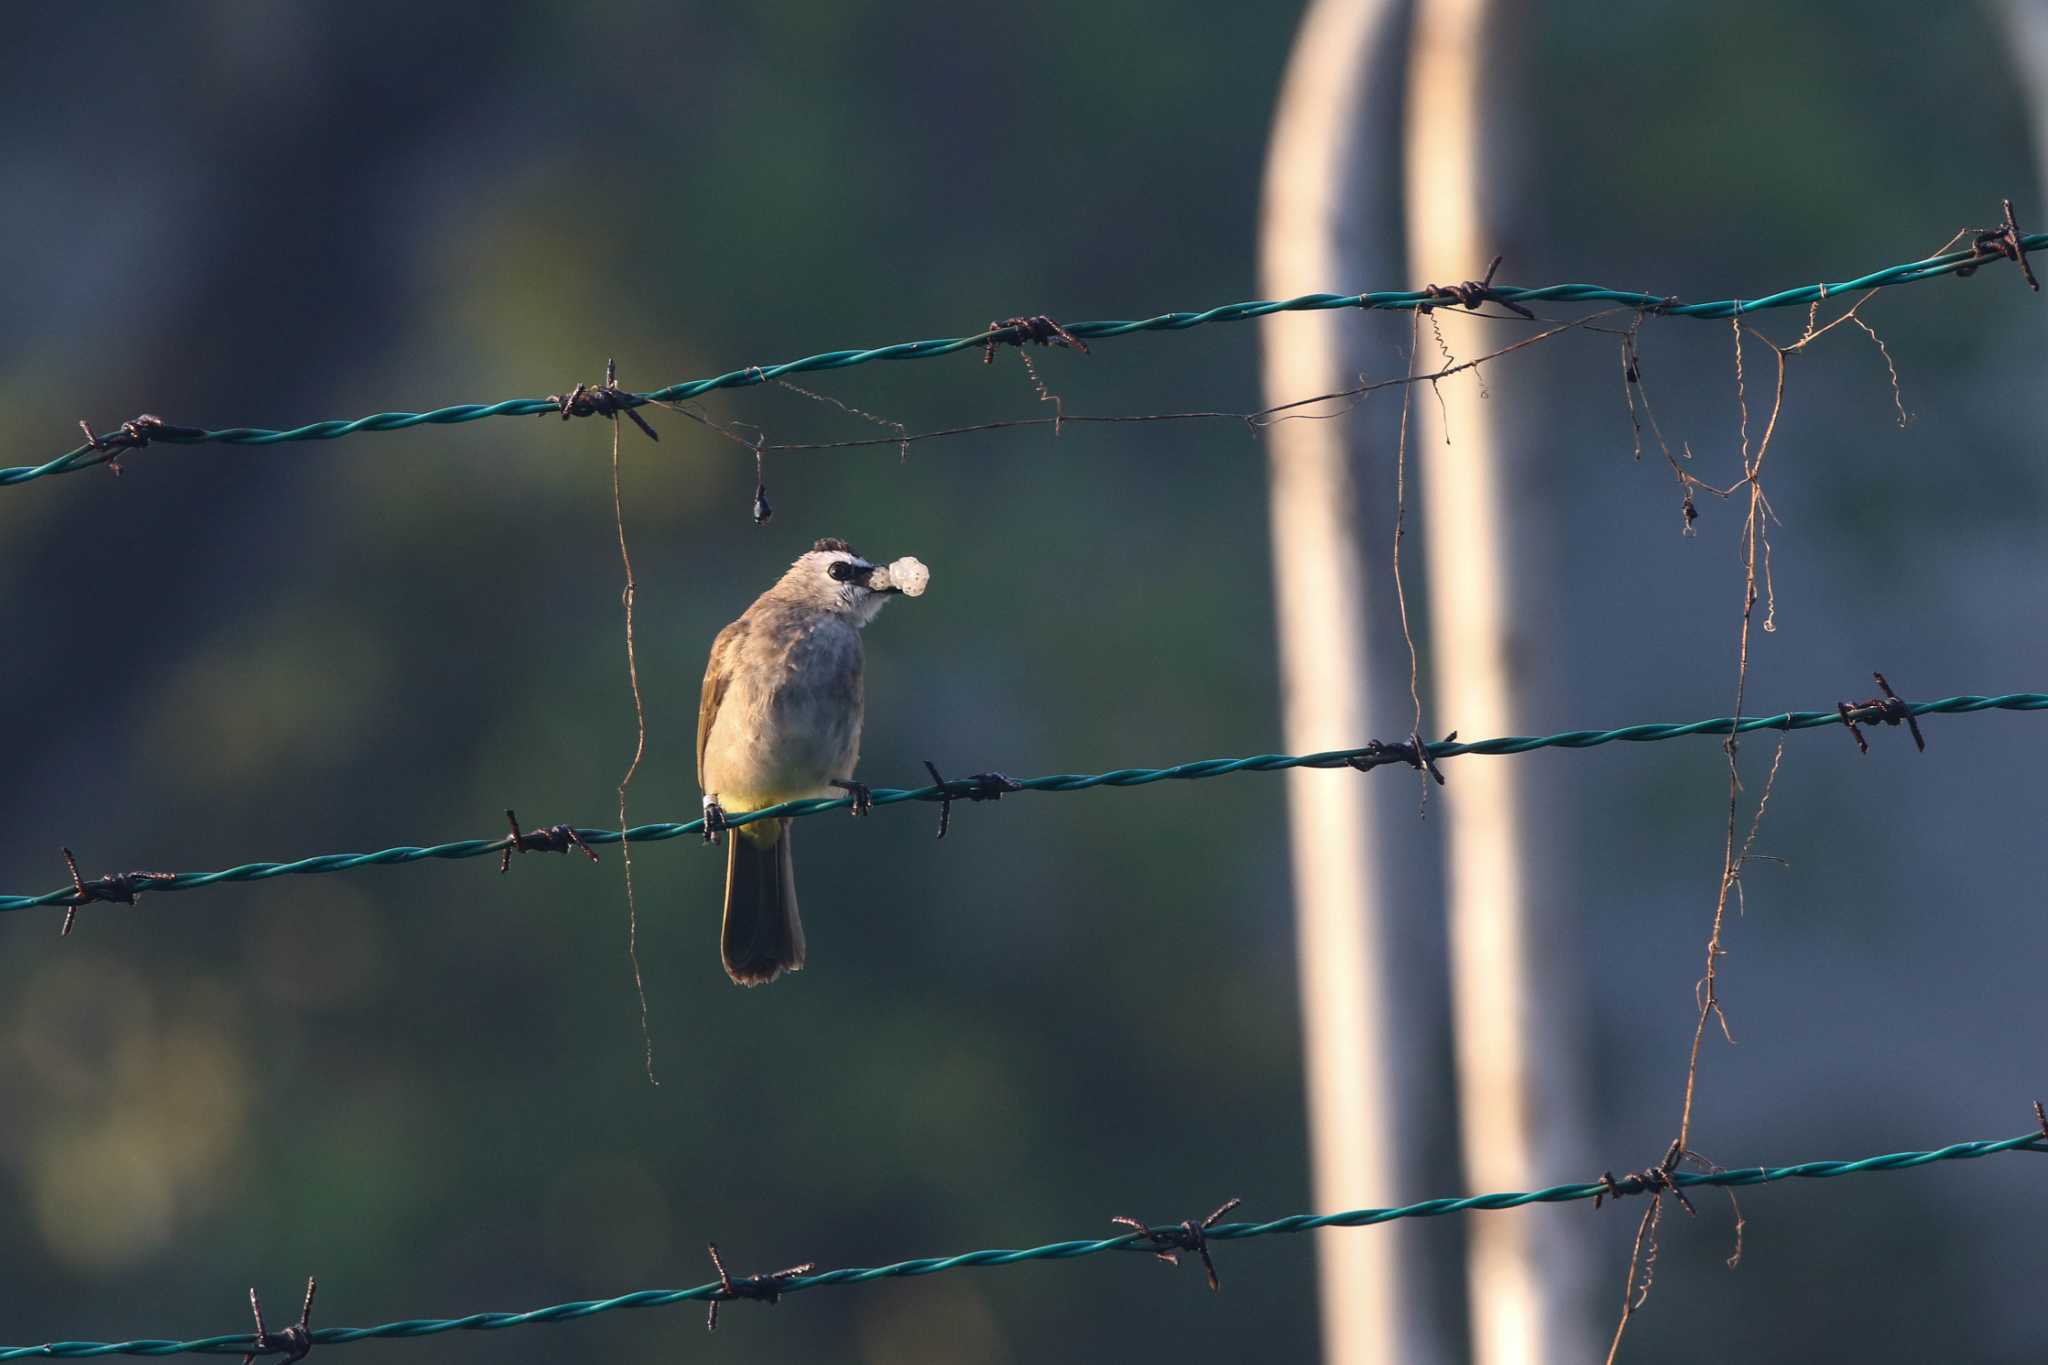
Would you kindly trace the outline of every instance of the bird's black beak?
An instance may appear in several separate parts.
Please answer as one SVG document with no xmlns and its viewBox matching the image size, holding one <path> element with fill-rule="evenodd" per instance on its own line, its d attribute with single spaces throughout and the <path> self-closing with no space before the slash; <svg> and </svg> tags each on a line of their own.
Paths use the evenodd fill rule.
<svg viewBox="0 0 2048 1365">
<path fill-rule="evenodd" d="M 871 591 L 894 594 L 899 594 L 901 589 L 887 583 L 886 565 L 870 565 L 858 573 L 853 580 Z M 875 581 L 878 574 L 884 582 L 878 587 Z"/>
</svg>

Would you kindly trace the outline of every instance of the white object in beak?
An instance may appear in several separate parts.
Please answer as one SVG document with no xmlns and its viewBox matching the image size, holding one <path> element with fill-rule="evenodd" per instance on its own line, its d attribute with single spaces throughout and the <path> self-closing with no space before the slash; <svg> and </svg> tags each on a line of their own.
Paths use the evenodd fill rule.
<svg viewBox="0 0 2048 1365">
<path fill-rule="evenodd" d="M 885 566 L 870 578 L 870 586 L 879 590 L 895 590 L 912 597 L 922 595 L 928 585 L 930 574 L 928 568 L 916 557 L 902 557 Z M 879 584 L 873 581 L 877 578 L 883 579 Z"/>
</svg>

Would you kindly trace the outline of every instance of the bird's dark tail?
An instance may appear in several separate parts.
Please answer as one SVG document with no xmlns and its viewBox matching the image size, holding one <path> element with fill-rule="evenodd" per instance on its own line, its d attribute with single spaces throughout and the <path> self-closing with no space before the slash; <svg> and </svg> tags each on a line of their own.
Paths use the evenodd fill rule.
<svg viewBox="0 0 2048 1365">
<path fill-rule="evenodd" d="M 722 962 L 735 984 L 753 986 L 769 983 L 784 971 L 800 971 L 805 961 L 805 942 L 795 893 L 789 818 L 755 822 L 730 831 L 721 942 Z"/>
</svg>

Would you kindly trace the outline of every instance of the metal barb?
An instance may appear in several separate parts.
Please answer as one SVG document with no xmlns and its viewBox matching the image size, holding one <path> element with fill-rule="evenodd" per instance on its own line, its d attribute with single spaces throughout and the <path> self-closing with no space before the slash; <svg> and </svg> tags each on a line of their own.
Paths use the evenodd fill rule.
<svg viewBox="0 0 2048 1365">
<path fill-rule="evenodd" d="M 729 1274 L 715 1243 L 708 1243 L 707 1248 L 719 1276 L 720 1288 L 708 1302 L 707 1331 L 717 1330 L 719 1306 L 721 1302 L 743 1299 L 774 1304 L 788 1287 L 790 1281 L 810 1273 L 815 1269 L 815 1263 L 804 1263 L 771 1273 L 736 1278 Z"/>
<path fill-rule="evenodd" d="M 1414 765 L 1425 771 L 1440 787 L 1446 785 L 1445 778 L 1438 767 L 1427 743 L 1422 740 L 1419 732 L 1411 732 L 1409 746 L 1418 759 Z M 1452 731 L 1446 736 L 1445 743 L 1455 742 L 1458 732 Z"/>
<path fill-rule="evenodd" d="M 597 853 L 588 845 L 575 827 L 566 823 L 540 827 L 522 834 L 515 812 L 509 807 L 505 812 L 511 832 L 501 847 L 500 874 L 507 872 L 513 852 L 525 853 L 530 851 L 564 853 L 572 847 L 579 849 L 593 862 L 599 861 Z"/>
<path fill-rule="evenodd" d="M 285 1365 L 304 1359 L 313 1347 L 310 1317 L 317 1286 L 316 1279 L 309 1275 L 300 1320 L 275 1334 L 266 1331 L 259 1299 L 255 1287 L 250 1287 L 249 1298 L 255 1325 L 255 1338 L 249 1351 L 244 1355 L 242 1365 L 248 1365 L 259 1355 L 282 1353 Z"/>
<path fill-rule="evenodd" d="M 1027 315 L 989 322 L 984 343 L 984 364 L 992 363 L 996 346 L 1000 343 L 1021 347 L 1027 343 L 1058 346 L 1088 353 L 1089 347 L 1049 315 Z"/>
<path fill-rule="evenodd" d="M 1837 702 L 1837 713 L 1857 744 L 1860 752 L 1867 755 L 1868 745 L 1857 725 L 1856 711 L 1847 701 Z"/>
<path fill-rule="evenodd" d="M 623 412 L 650 440 L 658 442 L 658 434 L 637 411 L 638 401 L 634 395 L 617 384 L 615 359 L 607 359 L 605 382 L 599 387 L 578 382 L 568 393 L 549 395 L 548 400 L 566 421 L 572 417 L 602 416 L 614 419 Z"/>
<path fill-rule="evenodd" d="M 1897 694 L 1882 673 L 1874 671 L 1873 678 L 1886 696 L 1886 723 L 1896 725 L 1901 717 L 1915 740 L 1917 751 L 1924 752 L 1926 747 L 1923 735 L 1915 717 L 1906 703 Z"/>
<path fill-rule="evenodd" d="M 61 850 L 72 884 L 72 894 L 60 932 L 60 937 L 70 935 L 80 906 L 95 902 L 105 902 L 133 905 L 147 882 L 174 882 L 177 874 L 168 872 L 133 871 L 117 874 L 108 874 L 89 882 L 81 878 L 74 855 L 68 847 Z"/>
<path fill-rule="evenodd" d="M 1924 752 L 1926 747 L 1924 736 L 1910 707 L 1894 690 L 1881 672 L 1874 672 L 1873 677 L 1884 694 L 1857 703 L 1837 702 L 1837 714 L 1858 745 L 1860 753 L 1868 754 L 1869 748 L 1858 724 L 1906 725 L 1914 738 L 1917 751 Z"/>
<path fill-rule="evenodd" d="M 1662 1161 L 1657 1165 L 1616 1177 L 1611 1172 L 1603 1172 L 1598 1182 L 1603 1190 L 1594 1196 L 1594 1206 L 1597 1210 L 1607 1198 L 1618 1200 L 1625 1196 L 1646 1193 L 1659 1197 L 1666 1193 L 1671 1194 L 1690 1216 L 1696 1216 L 1696 1208 L 1672 1178 L 1681 1160 L 1688 1154 L 1681 1147 L 1679 1141 L 1674 1140 Z"/>
<path fill-rule="evenodd" d="M 1220 1292 L 1220 1282 L 1210 1254 L 1206 1235 L 1223 1217 L 1241 1204 L 1242 1198 L 1233 1197 L 1218 1207 L 1198 1223 L 1190 1218 L 1171 1228 L 1154 1229 L 1135 1217 L 1117 1216 L 1112 1218 L 1112 1223 L 1132 1228 L 1147 1243 L 1142 1249 L 1150 1250 L 1158 1260 L 1177 1267 L 1180 1253 L 1186 1252 L 1198 1255 L 1206 1271 L 1208 1286 L 1212 1292 Z"/>
<path fill-rule="evenodd" d="M 1446 780 L 1430 751 L 1430 745 L 1421 739 L 1419 732 L 1412 732 L 1407 742 L 1389 744 L 1376 740 L 1368 741 L 1364 753 L 1345 759 L 1347 766 L 1360 771 L 1370 771 L 1377 767 L 1395 763 L 1402 763 L 1427 773 L 1440 786 L 1446 785 Z M 1445 738 L 1444 743 L 1456 742 L 1458 731 L 1452 731 Z"/>
<path fill-rule="evenodd" d="M 1502 297 L 1492 288 L 1492 280 L 1504 257 L 1496 255 L 1491 261 L 1483 278 L 1452 285 L 1427 284 L 1423 292 L 1431 296 L 1435 301 L 1417 303 L 1417 311 L 1430 314 L 1437 305 L 1459 305 L 1474 311 L 1487 302 L 1496 303 L 1529 320 L 1535 320 L 1535 313 L 1522 305 Z"/>
<path fill-rule="evenodd" d="M 83 418 L 77 423 L 85 436 L 88 447 L 96 452 L 109 453 L 104 462 L 117 477 L 122 471 L 118 456 L 120 451 L 143 448 L 156 436 L 197 440 L 206 434 L 198 429 L 173 426 L 157 415 L 145 413 L 122 423 L 118 431 L 101 436 L 95 433 Z"/>
<path fill-rule="evenodd" d="M 2018 264 L 2027 285 L 2037 293 L 2041 287 L 2028 259 L 2024 235 L 2019 229 L 2011 199 L 2003 200 L 2004 225 L 1998 228 L 1979 230 L 1974 233 L 1972 247 L 1975 257 L 1971 262 L 1957 268 L 1954 273 L 1958 278 L 1971 276 L 1985 263 L 1994 259 L 2006 259 Z"/>
<path fill-rule="evenodd" d="M 1022 784 L 999 772 L 992 771 L 979 773 L 961 781 L 969 790 L 955 793 L 930 759 L 923 761 L 938 792 L 933 798 L 942 804 L 936 838 L 943 839 L 949 830 L 951 805 L 956 798 L 976 802 L 999 800 L 1006 793 L 1024 790 Z"/>
</svg>

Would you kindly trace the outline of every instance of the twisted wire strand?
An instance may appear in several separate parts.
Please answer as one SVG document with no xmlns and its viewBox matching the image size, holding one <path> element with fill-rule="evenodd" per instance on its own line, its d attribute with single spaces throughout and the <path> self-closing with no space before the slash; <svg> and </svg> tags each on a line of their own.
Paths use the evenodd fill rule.
<svg viewBox="0 0 2048 1365">
<path fill-rule="evenodd" d="M 1666 316 L 1719 319 L 1920 281 L 1997 261 L 1969 247 L 1893 266 L 1840 282 L 1804 284 L 1755 298 L 1683 303 L 1672 297 L 1581 283 L 1564 283 L 1538 287 L 1494 286 L 1490 298 L 1514 303 L 1559 302 L 1616 304 Z M 158 432 L 151 443 L 260 445 L 341 438 L 360 432 L 463 423 L 499 416 L 525 416 L 559 413 L 557 402 L 544 398 L 520 398 L 485 404 L 452 405 L 423 412 L 385 411 L 356 419 L 322 421 L 286 429 L 243 427 Z M 743 367 L 711 378 L 685 381 L 649 392 L 621 395 L 627 406 L 684 401 L 717 389 L 756 386 L 790 374 L 846 368 L 875 361 L 929 359 L 1016 338 L 1016 328 L 998 328 L 973 335 L 823 352 L 779 364 Z M 1401 310 L 1451 305 L 1443 292 L 1424 289 L 1343 294 L 1315 293 L 1284 300 L 1254 300 L 1194 311 L 1170 312 L 1139 320 L 1081 322 L 1064 327 L 1072 336 L 1090 340 L 1157 331 L 1181 331 L 1215 322 L 1245 321 L 1277 313 L 1336 309 Z M 103 463 L 121 450 L 83 445 L 41 465 L 0 468 L 0 488 Z M 2024 251 L 2048 247 L 2048 232 L 2021 237 Z"/>
<path fill-rule="evenodd" d="M 605 1299 L 570 1302 L 524 1312 L 478 1312 L 459 1317 L 402 1320 L 364 1328 L 321 1328 L 311 1333 L 314 1345 L 336 1345 L 366 1340 L 426 1337 L 453 1331 L 481 1331 L 581 1319 L 621 1309 L 665 1306 L 723 1298 L 721 1285 L 715 1282 L 681 1290 L 643 1290 Z M 1529 1191 L 1434 1199 L 1392 1208 L 1369 1208 L 1319 1215 L 1301 1214 L 1262 1223 L 1225 1223 L 1205 1230 L 1210 1241 L 1231 1241 L 1331 1227 L 1363 1227 L 1404 1219 L 1582 1200 L 1613 1192 L 1604 1182 L 1580 1182 Z M 1748 1167 L 1710 1172 L 1676 1172 L 1669 1177 L 1676 1186 L 1746 1187 L 1791 1179 L 1818 1179 L 1915 1168 L 1939 1162 L 1976 1159 L 2019 1150 L 2048 1155 L 2048 1135 L 2038 1131 L 1998 1141 L 1966 1141 L 1931 1150 L 1899 1152 L 1851 1161 L 1822 1160 L 1777 1167 Z M 780 1292 L 934 1274 L 969 1267 L 1007 1266 L 1032 1261 L 1073 1259 L 1110 1251 L 1154 1249 L 1141 1234 L 1134 1232 L 1107 1238 L 1064 1241 L 1021 1250 L 989 1249 L 945 1257 L 918 1258 L 872 1268 L 844 1268 L 790 1278 L 778 1286 Z M 63 1341 L 34 1346 L 0 1347 L 0 1361 L 34 1358 L 85 1358 L 115 1355 L 162 1356 L 190 1353 L 239 1354 L 253 1349 L 253 1335 L 243 1332 L 189 1340 L 144 1339 L 116 1342 Z"/>
<path fill-rule="evenodd" d="M 1438 741 L 1425 746 L 1433 759 L 1466 755 L 1515 755 L 1546 748 L 1585 749 L 1612 743 L 1646 743 L 1692 736 L 1721 736 L 1765 730 L 1789 731 L 1844 724 L 1840 710 L 1791 712 L 1742 718 L 1721 717 L 1680 724 L 1641 724 L 1610 730 L 1577 730 L 1542 736 L 1510 736 L 1466 742 Z M 1197 780 L 1241 772 L 1344 768 L 1355 758 L 1387 762 L 1386 746 L 1370 746 L 1302 755 L 1267 754 L 1241 758 L 1200 760 L 1163 768 L 1129 768 L 1094 774 L 1054 774 L 1018 781 L 1016 791 L 1071 792 L 1100 787 L 1136 787 L 1167 780 Z M 431 859 L 465 859 L 503 851 L 510 840 L 501 838 L 457 841 L 426 846 L 399 846 L 375 852 L 324 854 L 287 862 L 254 862 L 216 871 L 179 873 L 147 884 L 145 894 L 285 876 L 336 872 L 365 866 L 406 864 Z M 1965 695 L 1905 704 L 1912 716 L 2048 709 L 2048 692 Z M 907 789 L 876 788 L 870 793 L 874 805 L 971 799 L 985 793 L 973 778 Z M 725 817 L 729 827 L 769 818 L 808 816 L 851 806 L 851 797 L 796 800 Z M 629 829 L 624 837 L 636 843 L 667 840 L 703 831 L 702 821 L 646 823 Z M 67 887 L 38 895 L 0 895 L 0 913 L 75 903 L 76 891 Z M 577 833 L 590 845 L 622 842 L 617 828 L 579 828 Z M 1858 707 L 1848 717 L 1860 724 L 1875 723 L 1869 708 Z"/>
</svg>

